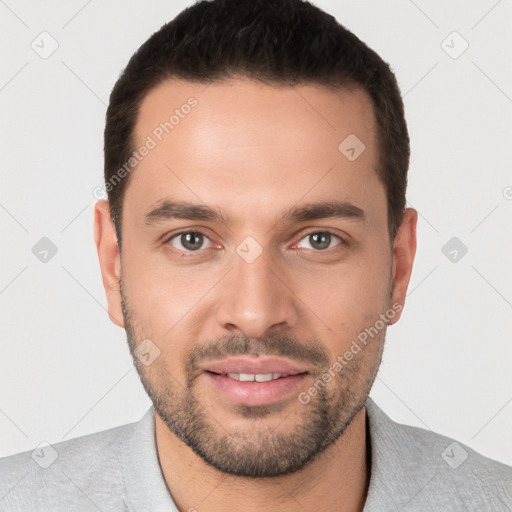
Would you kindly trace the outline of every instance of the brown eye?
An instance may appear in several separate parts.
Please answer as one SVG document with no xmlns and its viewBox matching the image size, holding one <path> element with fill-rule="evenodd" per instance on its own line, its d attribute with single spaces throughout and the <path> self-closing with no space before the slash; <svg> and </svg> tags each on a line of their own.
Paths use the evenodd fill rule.
<svg viewBox="0 0 512 512">
<path fill-rule="evenodd" d="M 316 233 L 311 233 L 306 236 L 298 243 L 299 248 L 306 240 L 306 245 L 301 248 L 311 249 L 315 250 L 320 251 L 331 248 L 336 240 L 341 243 L 341 239 L 337 236 L 329 232 L 314 232 Z"/>
<path fill-rule="evenodd" d="M 185 251 L 192 251 L 192 252 L 207 248 L 210 246 L 210 242 L 208 238 L 203 234 L 199 232 L 184 232 L 176 235 L 171 238 L 168 242 L 174 247 L 180 250 Z M 206 243 L 206 246 L 203 245 Z"/>
</svg>

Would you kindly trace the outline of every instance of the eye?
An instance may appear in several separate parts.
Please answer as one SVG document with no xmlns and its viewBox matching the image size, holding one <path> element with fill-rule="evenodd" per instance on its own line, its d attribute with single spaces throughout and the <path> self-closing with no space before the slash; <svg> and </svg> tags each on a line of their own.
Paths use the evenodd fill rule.
<svg viewBox="0 0 512 512">
<path fill-rule="evenodd" d="M 336 240 L 340 243 L 344 242 L 341 239 L 341 238 L 327 231 L 317 232 L 311 233 L 305 236 L 296 246 L 301 248 L 312 249 L 318 251 L 322 251 L 330 248 L 339 244 L 333 244 Z M 305 246 L 301 246 L 301 244 L 304 244 L 304 240 L 306 244 Z"/>
<path fill-rule="evenodd" d="M 211 242 L 209 238 L 201 232 L 194 231 L 190 231 L 186 232 L 179 233 L 171 237 L 168 241 L 171 245 L 179 250 L 187 252 L 197 252 L 198 250 L 210 248 Z"/>
</svg>

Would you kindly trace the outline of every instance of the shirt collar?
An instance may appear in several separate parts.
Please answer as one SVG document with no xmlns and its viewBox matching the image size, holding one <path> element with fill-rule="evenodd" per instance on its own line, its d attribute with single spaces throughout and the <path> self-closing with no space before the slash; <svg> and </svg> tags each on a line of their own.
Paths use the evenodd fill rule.
<svg viewBox="0 0 512 512">
<path fill-rule="evenodd" d="M 136 423 L 125 454 L 123 465 L 126 489 L 126 510 L 133 511 L 150 510 L 156 512 L 179 512 L 167 488 L 161 469 L 158 457 L 156 445 L 154 408 L 151 406 L 140 421 Z"/>
<path fill-rule="evenodd" d="M 366 403 L 366 418 L 369 424 L 371 455 L 371 470 L 369 487 L 363 512 L 378 512 L 384 510 L 401 510 L 416 496 L 429 485 L 439 471 L 439 454 L 433 450 L 421 450 L 417 440 L 412 438 L 408 429 L 390 419 L 369 397 Z"/>
</svg>

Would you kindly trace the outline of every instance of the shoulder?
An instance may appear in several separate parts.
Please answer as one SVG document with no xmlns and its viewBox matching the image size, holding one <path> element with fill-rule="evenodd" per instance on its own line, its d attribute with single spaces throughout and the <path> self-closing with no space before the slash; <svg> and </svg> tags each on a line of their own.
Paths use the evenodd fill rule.
<svg viewBox="0 0 512 512">
<path fill-rule="evenodd" d="M 123 487 L 122 460 L 128 448 L 128 444 L 134 428 L 135 423 L 118 427 L 51 445 L 45 444 L 31 451 L 24 452 L 0 459 L 0 509 L 8 511 L 43 510 L 71 510 L 68 505 L 73 503 L 73 510 L 97 510 L 96 503 L 111 503 L 114 495 L 121 496 Z"/>
<path fill-rule="evenodd" d="M 384 493 L 393 493 L 393 505 L 408 503 L 412 510 L 425 510 L 435 505 L 446 510 L 482 510 L 491 508 L 495 510 L 512 510 L 512 468 L 482 455 L 464 444 L 443 435 L 424 429 L 400 424 L 393 421 L 369 399 L 367 409 L 371 436 L 372 468 L 370 490 L 381 498 Z"/>
</svg>

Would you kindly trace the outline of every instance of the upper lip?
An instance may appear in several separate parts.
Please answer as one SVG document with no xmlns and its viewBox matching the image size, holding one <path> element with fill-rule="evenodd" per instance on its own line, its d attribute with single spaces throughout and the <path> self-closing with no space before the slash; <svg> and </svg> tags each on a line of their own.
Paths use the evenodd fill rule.
<svg viewBox="0 0 512 512">
<path fill-rule="evenodd" d="M 230 374 L 228 373 L 238 374 L 242 373 L 247 374 L 261 374 L 276 373 L 290 375 L 294 375 L 307 372 L 306 368 L 297 365 L 288 360 L 277 358 L 253 357 L 249 358 L 245 357 L 231 357 L 222 360 L 209 362 L 200 366 L 201 371 L 208 371 L 219 374 Z"/>
</svg>

